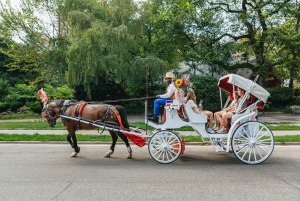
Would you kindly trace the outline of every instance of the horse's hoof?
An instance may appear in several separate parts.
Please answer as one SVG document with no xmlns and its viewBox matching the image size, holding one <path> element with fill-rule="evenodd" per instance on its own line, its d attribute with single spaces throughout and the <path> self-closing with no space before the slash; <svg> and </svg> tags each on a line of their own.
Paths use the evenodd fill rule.
<svg viewBox="0 0 300 201">
<path fill-rule="evenodd" d="M 104 156 L 105 158 L 109 158 L 111 154 L 106 153 Z"/>
<path fill-rule="evenodd" d="M 71 157 L 76 157 L 78 153 L 77 152 L 73 152 L 71 155 Z"/>
<path fill-rule="evenodd" d="M 132 158 L 132 154 L 128 154 L 127 157 L 127 159 L 131 159 Z"/>
<path fill-rule="evenodd" d="M 110 149 L 104 156 L 105 158 L 109 158 L 113 153 L 112 149 L 111 151 Z"/>
</svg>

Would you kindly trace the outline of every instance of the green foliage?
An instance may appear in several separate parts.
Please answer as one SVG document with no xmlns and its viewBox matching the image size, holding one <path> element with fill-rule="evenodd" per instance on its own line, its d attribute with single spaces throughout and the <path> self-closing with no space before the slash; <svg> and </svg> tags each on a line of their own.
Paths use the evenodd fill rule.
<svg viewBox="0 0 300 201">
<path fill-rule="evenodd" d="M 293 89 L 292 89 L 285 87 L 277 87 L 273 88 L 268 88 L 266 89 L 270 94 L 269 100 L 272 104 L 274 106 L 281 105 L 285 105 L 291 101 L 293 97 Z"/>
<path fill-rule="evenodd" d="M 3 100 L 3 96 L 4 97 L 8 94 L 9 90 L 9 85 L 7 80 L 2 80 L 4 79 L 0 78 L 0 91 L 1 97 L 0 95 L 0 100 Z"/>
<path fill-rule="evenodd" d="M 295 90 L 294 88 L 294 96 L 296 97 L 300 97 L 300 88 L 296 88 Z"/>
<path fill-rule="evenodd" d="M 27 101 L 26 106 L 28 106 L 32 112 L 40 114 L 39 113 L 41 112 L 42 108 L 41 102 L 40 101 L 37 101 L 33 102 L 28 102 Z"/>
<path fill-rule="evenodd" d="M 294 97 L 293 99 L 292 97 L 292 101 L 291 99 L 290 105 L 296 105 L 300 106 L 300 98 L 298 97 Z"/>
<path fill-rule="evenodd" d="M 66 85 L 64 85 L 60 87 L 56 87 L 56 88 L 50 85 L 46 84 L 45 83 L 44 91 L 45 91 L 47 96 L 50 102 L 51 101 L 61 99 L 73 99 L 74 95 L 74 90 L 70 88 Z M 35 93 L 37 93 L 36 91 Z"/>
<path fill-rule="evenodd" d="M 190 80 L 193 84 L 193 88 L 197 97 L 197 105 L 202 98 L 203 102 L 203 106 L 204 110 L 209 110 L 215 112 L 215 111 L 219 111 L 221 110 L 220 101 L 220 94 L 219 89 L 217 85 L 219 81 L 215 78 L 211 76 L 192 76 L 191 75 Z M 223 105 L 224 107 L 224 104 L 228 96 L 227 94 L 226 96 L 226 92 L 222 91 Z"/>
<path fill-rule="evenodd" d="M 10 102 L 14 101 L 18 101 L 23 103 L 24 106 L 27 101 L 32 101 L 36 100 L 37 87 L 32 85 L 21 84 L 17 84 L 15 87 L 11 87 L 8 94 L 4 99 L 5 101 Z"/>
</svg>

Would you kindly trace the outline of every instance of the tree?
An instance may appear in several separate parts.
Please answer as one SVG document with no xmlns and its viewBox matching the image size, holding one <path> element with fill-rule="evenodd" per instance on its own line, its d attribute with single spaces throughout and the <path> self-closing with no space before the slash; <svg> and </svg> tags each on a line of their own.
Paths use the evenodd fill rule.
<svg viewBox="0 0 300 201">
<path fill-rule="evenodd" d="M 278 19 L 282 19 L 282 15 L 281 11 L 286 7 L 291 5 L 289 5 L 290 0 L 265 1 L 245 0 L 238 1 L 234 0 L 230 1 L 223 2 L 217 1 L 210 1 L 211 8 L 218 12 L 223 12 L 224 14 L 231 22 L 227 21 L 226 25 L 227 29 L 221 29 L 224 30 L 220 33 L 219 37 L 215 38 L 215 41 L 219 41 L 227 37 L 234 39 L 236 41 L 243 39 L 249 46 L 254 54 L 256 58 L 256 66 L 252 69 L 255 74 L 259 74 L 266 79 L 267 72 L 273 65 L 272 61 L 270 61 L 266 55 L 269 47 L 267 42 L 271 40 L 270 28 L 278 26 Z"/>
</svg>

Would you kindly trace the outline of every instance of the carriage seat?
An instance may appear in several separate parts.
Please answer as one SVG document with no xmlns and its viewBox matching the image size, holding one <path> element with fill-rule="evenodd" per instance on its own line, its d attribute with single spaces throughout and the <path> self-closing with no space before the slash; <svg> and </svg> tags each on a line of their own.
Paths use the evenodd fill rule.
<svg viewBox="0 0 300 201">
<path fill-rule="evenodd" d="M 177 112 L 179 117 L 184 121 L 189 122 L 189 119 L 186 117 L 183 106 L 181 105 L 183 104 L 178 104 L 178 108 Z M 166 120 L 166 109 L 164 109 L 164 113 L 162 118 L 162 122 L 165 122 Z M 169 106 L 174 103 L 166 103 L 165 106 Z"/>
<path fill-rule="evenodd" d="M 245 116 L 250 114 L 252 110 L 252 107 L 248 107 L 244 112 L 235 114 L 232 116 L 232 122 L 233 122 L 240 118 L 241 117 Z M 249 115 L 248 117 L 241 120 L 241 122 L 245 122 L 249 119 Z"/>
<path fill-rule="evenodd" d="M 183 104 L 184 110 L 185 113 L 187 117 L 191 123 L 207 123 L 208 121 L 208 119 L 206 115 L 204 114 L 199 114 L 195 113 L 189 105 Z"/>
</svg>

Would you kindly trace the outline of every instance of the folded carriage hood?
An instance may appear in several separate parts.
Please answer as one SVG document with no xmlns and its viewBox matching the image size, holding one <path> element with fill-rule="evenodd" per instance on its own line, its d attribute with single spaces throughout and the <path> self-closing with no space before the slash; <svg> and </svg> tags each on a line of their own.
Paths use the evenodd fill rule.
<svg viewBox="0 0 300 201">
<path fill-rule="evenodd" d="M 271 94 L 262 87 L 253 81 L 240 76 L 235 74 L 229 74 L 224 76 L 219 79 L 218 87 L 230 93 L 234 92 L 233 91 L 233 85 L 234 85 L 245 90 L 250 92 L 251 94 L 265 103 L 266 103 L 268 98 L 270 95 Z"/>
</svg>

